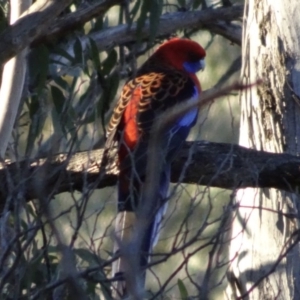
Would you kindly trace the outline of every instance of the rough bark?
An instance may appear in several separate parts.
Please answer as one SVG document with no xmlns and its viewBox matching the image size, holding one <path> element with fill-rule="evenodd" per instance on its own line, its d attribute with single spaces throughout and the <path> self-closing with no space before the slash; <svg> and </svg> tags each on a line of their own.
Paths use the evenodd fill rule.
<svg viewBox="0 0 300 300">
<path fill-rule="evenodd" d="M 277 1 L 267 0 L 249 0 L 245 15 L 245 20 L 243 42 L 243 60 L 242 77 L 245 83 L 257 78 L 264 78 L 264 85 L 244 92 L 242 96 L 242 109 L 240 135 L 240 144 L 247 147 L 278 153 L 283 152 L 298 155 L 300 151 L 300 146 L 298 142 L 300 135 L 300 110 L 299 106 L 300 84 L 299 66 L 300 30 L 300 8 L 297 0 L 281 0 Z M 228 292 L 233 299 L 300 299 L 300 271 L 298 224 L 283 213 L 291 213 L 298 218 L 298 195 L 272 189 L 245 189 L 238 192 L 237 197 L 239 208 L 237 212 L 238 216 L 233 225 L 230 253 L 232 261 Z"/>
<path fill-rule="evenodd" d="M 240 187 L 271 187 L 284 189 L 288 191 L 298 190 L 300 183 L 300 158 L 287 154 L 278 154 L 248 149 L 237 145 L 215 143 L 203 141 L 197 142 L 187 142 L 172 165 L 172 182 L 178 182 L 205 185 L 229 189 L 236 189 Z M 83 192 L 87 189 L 106 187 L 116 185 L 118 170 L 114 152 L 110 153 L 110 157 L 105 171 L 100 175 L 101 164 L 103 149 L 91 151 L 80 152 L 73 155 L 61 154 L 53 157 L 13 163 L 2 164 L 0 171 L 0 206 L 3 207 L 8 199 L 14 198 L 16 194 L 21 195 L 27 201 L 40 197 L 41 193 L 49 197 L 62 192 L 78 190 Z"/>
</svg>

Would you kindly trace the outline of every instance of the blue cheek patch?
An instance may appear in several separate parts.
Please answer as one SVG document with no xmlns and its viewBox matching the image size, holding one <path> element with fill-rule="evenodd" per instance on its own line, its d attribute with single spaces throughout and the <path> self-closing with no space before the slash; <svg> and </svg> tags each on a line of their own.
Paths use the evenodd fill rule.
<svg viewBox="0 0 300 300">
<path fill-rule="evenodd" d="M 203 69 L 204 65 L 204 64 L 203 60 L 200 60 L 196 62 L 187 62 L 183 63 L 184 69 L 189 73 L 195 73 L 202 69 Z"/>
</svg>

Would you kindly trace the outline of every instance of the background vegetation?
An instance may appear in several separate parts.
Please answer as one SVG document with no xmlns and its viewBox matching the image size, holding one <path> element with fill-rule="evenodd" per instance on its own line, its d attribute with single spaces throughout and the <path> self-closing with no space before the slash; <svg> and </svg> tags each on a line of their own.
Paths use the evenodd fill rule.
<svg viewBox="0 0 300 300">
<path fill-rule="evenodd" d="M 220 19 L 205 20 L 206 12 L 241 7 L 242 1 L 175 0 L 91 1 L 71 1 L 38 36 L 31 33 L 27 38 L 27 68 L 21 101 L 13 131 L 3 158 L 16 162 L 24 161 L 28 163 L 38 157 L 48 157 L 63 152 L 70 156 L 80 151 L 102 148 L 105 138 L 105 126 L 124 83 L 164 40 L 174 36 L 190 38 L 200 43 L 207 51 L 206 70 L 198 76 L 204 90 L 229 84 L 238 78 L 241 65 L 241 14 L 235 17 L 226 17 L 226 13 L 220 13 Z M 74 190 L 56 195 L 54 184 L 53 193 L 43 188 L 43 178 L 50 175 L 46 169 L 39 173 L 40 180 L 36 181 L 36 192 L 40 196 L 28 203 L 25 196 L 28 176 L 20 167 L 18 186 L 8 185 L 9 195 L 5 200 L 1 221 L 0 260 L 0 295 L 4 299 L 111 299 L 110 269 L 113 258 L 112 245 L 114 238 L 113 229 L 116 210 L 116 196 L 114 188 L 97 189 L 87 182 L 80 191 Z M 158 244 L 155 249 L 147 281 L 147 298 L 172 299 L 194 297 L 200 298 L 221 299 L 226 283 L 226 274 L 229 264 L 226 249 L 229 241 L 227 215 L 232 198 L 231 192 L 220 189 L 185 184 L 178 182 L 172 186 L 172 197 Z M 232 94 L 202 110 L 197 124 L 190 135 L 189 140 L 206 140 L 220 142 L 237 143 L 240 106 L 236 94 Z M 0 22 L 1 38 L 5 41 L 5 34 L 9 28 L 9 1 L 1 1 Z M 185 24 L 181 18 L 187 12 L 203 13 L 197 22 L 185 16 Z M 0 52 L 0 61 L 6 62 L 6 51 Z M 90 12 L 98 9 L 96 15 Z M 163 18 L 170 23 L 162 23 Z"/>
</svg>

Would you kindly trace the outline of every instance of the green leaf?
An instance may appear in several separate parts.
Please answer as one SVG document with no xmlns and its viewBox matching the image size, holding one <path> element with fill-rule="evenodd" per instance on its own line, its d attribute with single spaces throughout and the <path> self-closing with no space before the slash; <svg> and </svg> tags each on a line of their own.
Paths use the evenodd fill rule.
<svg viewBox="0 0 300 300">
<path fill-rule="evenodd" d="M 77 248 L 79 249 L 74 249 L 74 253 L 84 261 L 89 263 L 90 266 L 92 266 L 96 264 L 99 264 L 100 261 L 98 256 L 92 252 L 86 249 L 82 248 Z"/>
<path fill-rule="evenodd" d="M 51 58 L 50 61 L 51 64 L 55 64 L 63 66 L 67 66 L 68 68 L 69 64 L 64 62 L 63 62 L 59 60 L 56 60 Z"/>
<path fill-rule="evenodd" d="M 139 19 L 137 21 L 137 36 L 138 42 L 140 42 L 142 38 L 142 33 L 145 23 L 147 19 L 147 16 L 151 8 L 152 2 L 153 1 L 145 0 L 144 0 L 141 7 L 141 10 Z M 155 1 L 157 0 L 153 0 Z"/>
<path fill-rule="evenodd" d="M 74 52 L 75 56 L 75 62 L 80 64 L 83 65 L 83 52 L 81 42 L 79 38 L 76 38 L 76 40 L 73 47 Z"/>
<path fill-rule="evenodd" d="M 193 9 L 196 9 L 202 4 L 203 0 L 194 0 L 193 3 Z"/>
<path fill-rule="evenodd" d="M 24 232 L 27 230 L 28 230 L 28 225 L 25 221 L 21 219 L 20 222 L 20 224 Z"/>
<path fill-rule="evenodd" d="M 91 296 L 92 294 L 93 298 L 94 299 L 95 299 L 96 293 L 96 289 L 97 283 L 91 282 L 92 281 L 87 281 L 86 286 L 86 290 L 87 294 Z"/>
<path fill-rule="evenodd" d="M 49 245 L 48 247 L 48 251 L 49 253 L 53 253 L 57 254 L 59 251 L 59 247 L 57 246 Z"/>
<path fill-rule="evenodd" d="M 119 83 L 119 74 L 117 73 L 113 73 L 110 77 L 109 82 L 110 91 L 109 104 L 115 97 L 118 89 Z"/>
<path fill-rule="evenodd" d="M 188 293 L 186 287 L 183 282 L 182 280 L 178 279 L 177 283 L 180 294 L 182 300 L 187 300 L 188 298 Z"/>
<path fill-rule="evenodd" d="M 54 106 L 54 108 L 51 113 L 53 125 L 55 132 L 63 132 L 64 135 L 67 136 L 67 134 L 70 134 L 71 136 L 70 140 L 74 141 L 74 139 L 77 139 L 76 132 L 76 125 L 74 125 L 74 119 L 75 121 L 77 115 L 73 107 L 72 106 L 68 106 L 66 111 L 65 102 L 65 97 L 64 97 L 62 92 L 59 88 L 55 87 L 51 87 Z"/>
<path fill-rule="evenodd" d="M 59 76 L 57 77 L 56 77 L 53 79 L 56 84 L 64 90 L 68 90 L 69 86 L 67 81 L 60 76 Z"/>
<path fill-rule="evenodd" d="M 62 48 L 58 47 L 54 49 L 54 53 L 59 55 L 65 58 L 71 62 L 72 63 L 76 62 L 75 61 L 74 57 L 71 55 L 65 50 Z M 67 64 L 61 63 L 63 62 L 51 60 L 51 62 L 54 62 L 58 64 L 65 65 Z"/>
<path fill-rule="evenodd" d="M 63 93 L 60 88 L 59 88 L 55 86 L 51 86 L 51 90 L 52 98 L 55 108 L 59 116 L 62 112 L 64 107 L 65 101 L 65 97 Z"/>
<path fill-rule="evenodd" d="M 40 104 L 37 96 L 35 95 L 33 95 L 29 100 L 28 98 L 29 102 L 28 100 L 29 115 L 31 119 L 32 119 L 35 114 L 37 113 L 40 107 Z"/>
<path fill-rule="evenodd" d="M 33 96 L 30 98 L 29 107 L 29 113 L 31 121 L 28 132 L 27 141 L 25 152 L 26 156 L 30 156 L 34 147 L 34 145 L 35 141 L 41 132 L 44 126 L 46 119 L 46 115 L 42 113 L 40 109 L 40 105 L 39 100 L 37 96 Z"/>
<path fill-rule="evenodd" d="M 38 259 L 32 260 L 28 262 L 24 262 L 24 265 L 27 267 L 23 269 L 24 273 L 23 272 L 19 275 L 21 275 L 20 282 L 21 288 L 25 290 L 25 289 L 29 290 L 33 283 L 36 285 L 40 286 L 42 283 L 44 278 L 43 274 L 40 269 L 41 262 L 42 258 L 39 255 Z"/>
<path fill-rule="evenodd" d="M 31 204 L 27 204 L 29 205 L 26 205 L 26 211 L 27 213 L 35 218 L 37 217 L 36 212 L 38 212 L 34 209 L 33 208 Z"/>
<path fill-rule="evenodd" d="M 99 31 L 102 29 L 103 29 L 103 18 L 101 17 L 99 17 L 93 25 L 93 27 L 90 32 L 90 33 L 94 32 Z"/>
<path fill-rule="evenodd" d="M 69 90 L 71 91 L 71 95 L 68 97 L 72 98 L 76 92 L 75 89 L 77 83 L 79 79 L 79 78 L 75 76 L 74 78 L 73 76 L 72 82 L 71 82 Z"/>
<path fill-rule="evenodd" d="M 48 73 L 49 65 L 49 52 L 47 47 L 43 45 L 40 46 L 36 48 L 35 48 L 29 53 L 28 58 L 28 62 L 29 78 L 30 82 L 29 84 L 35 87 L 35 91 L 34 91 L 39 97 L 45 87 Z"/>
<path fill-rule="evenodd" d="M 185 0 L 177 0 L 181 8 L 185 8 L 186 7 L 186 3 Z"/>
<path fill-rule="evenodd" d="M 98 111 L 100 116 L 104 116 L 104 115 L 107 110 L 109 106 L 109 105 L 114 98 L 117 92 L 118 87 L 119 83 L 119 77 L 117 73 L 114 73 L 106 79 L 106 81 L 105 85 L 109 88 L 105 88 L 101 96 L 100 100 L 98 104 Z"/>
<path fill-rule="evenodd" d="M 117 58 L 118 58 L 116 50 L 111 50 L 113 51 L 110 51 L 106 59 L 103 61 L 102 66 L 102 74 L 104 75 L 108 75 L 115 66 L 117 62 Z"/>
<path fill-rule="evenodd" d="M 109 27 L 109 19 L 106 15 L 103 20 L 103 27 L 105 28 Z"/>
<path fill-rule="evenodd" d="M 150 42 L 153 42 L 155 38 L 159 28 L 160 21 L 160 17 L 162 13 L 162 8 L 163 2 L 159 0 L 152 0 L 151 4 L 152 2 L 150 13 L 150 20 L 149 18 L 150 26 L 150 34 L 149 38 Z"/>
<path fill-rule="evenodd" d="M 99 71 L 101 67 L 101 64 L 99 56 L 99 51 L 97 46 L 94 40 L 90 38 L 89 37 L 90 47 L 90 55 L 92 60 L 95 65 L 95 69 Z"/>
<path fill-rule="evenodd" d="M 42 91 L 42 90 L 45 86 L 48 72 L 49 64 L 49 52 L 47 47 L 43 45 L 39 47 L 38 48 L 38 54 L 37 58 L 39 66 L 39 71 L 37 89 L 37 94 L 40 95 Z"/>
<path fill-rule="evenodd" d="M 97 110 L 93 110 L 89 109 L 83 113 L 81 111 L 80 116 L 81 124 L 89 124 L 95 121 L 96 120 L 98 115 Z M 84 98 L 79 99 L 81 100 Z M 84 95 L 85 97 L 87 96 L 85 95 Z"/>
<path fill-rule="evenodd" d="M 0 5 L 0 32 L 1 32 L 8 27 L 8 22 L 6 16 L 6 12 L 4 8 L 4 6 Z"/>
<path fill-rule="evenodd" d="M 104 297 L 104 299 L 108 300 L 112 299 L 111 290 L 112 292 L 112 290 L 108 283 L 104 283 L 100 281 L 101 290 Z"/>
<path fill-rule="evenodd" d="M 141 10 L 140 16 L 137 22 L 137 35 L 138 41 L 141 41 L 142 37 L 142 33 L 148 14 L 149 16 L 149 23 L 150 37 L 149 35 L 150 42 L 153 42 L 157 33 L 159 26 L 160 17 L 162 13 L 163 1 L 158 0 L 154 0 L 150 1 L 144 0 L 142 5 Z"/>
<path fill-rule="evenodd" d="M 141 2 L 142 1 L 138 0 L 134 5 L 130 13 L 131 17 L 131 20 L 133 20 L 137 13 L 140 7 Z"/>
</svg>

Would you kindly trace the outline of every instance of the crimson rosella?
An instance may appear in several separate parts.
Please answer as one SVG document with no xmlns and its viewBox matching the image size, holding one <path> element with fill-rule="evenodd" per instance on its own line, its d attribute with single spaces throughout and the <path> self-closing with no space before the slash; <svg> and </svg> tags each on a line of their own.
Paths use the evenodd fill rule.
<svg viewBox="0 0 300 300">
<path fill-rule="evenodd" d="M 116 233 L 118 237 L 118 244 L 130 239 L 130 231 L 136 218 L 135 212 L 142 199 L 142 191 L 146 173 L 147 153 L 151 129 L 155 119 L 163 117 L 165 112 L 176 104 L 188 102 L 196 102 L 201 91 L 200 84 L 195 73 L 204 68 L 205 51 L 198 43 L 186 39 L 174 38 L 161 45 L 158 49 L 142 66 L 137 72 L 135 77 L 127 82 L 123 88 L 121 96 L 113 112 L 107 131 L 108 137 L 106 146 L 110 147 L 113 141 L 118 140 L 118 155 L 120 171 L 118 185 L 118 214 L 116 224 Z M 160 206 L 157 210 L 156 216 L 148 222 L 146 233 L 142 239 L 142 243 L 138 258 L 141 269 L 147 265 L 149 254 L 155 241 L 165 208 L 166 201 L 170 179 L 170 165 L 172 160 L 189 134 L 190 130 L 196 122 L 198 111 L 197 106 L 174 121 L 168 128 L 164 134 L 165 146 L 163 166 L 159 175 L 159 189 L 158 194 Z M 113 276 L 122 275 L 126 268 L 122 255 L 113 267 Z M 119 249 L 117 245 L 115 251 Z"/>
</svg>

